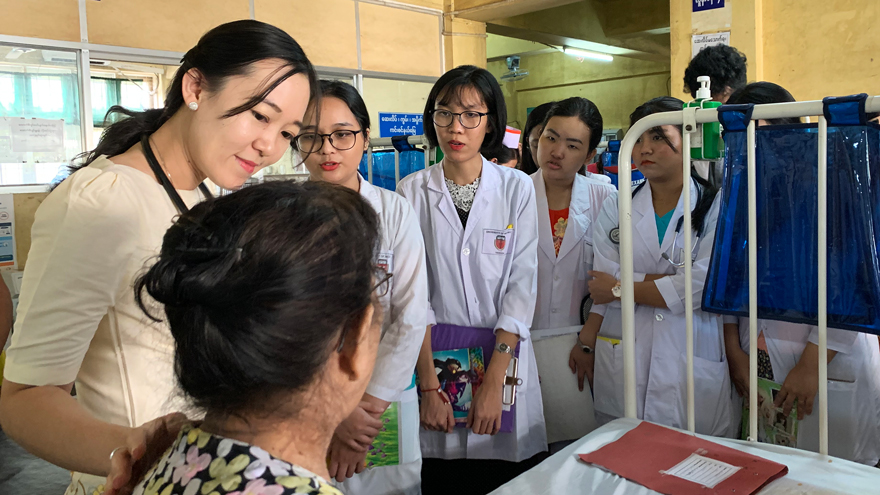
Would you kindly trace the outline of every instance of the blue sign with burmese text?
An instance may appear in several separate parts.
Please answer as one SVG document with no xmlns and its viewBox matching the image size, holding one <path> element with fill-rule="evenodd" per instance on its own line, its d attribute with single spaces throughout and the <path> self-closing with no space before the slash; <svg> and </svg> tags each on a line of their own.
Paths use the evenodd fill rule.
<svg viewBox="0 0 880 495">
<path fill-rule="evenodd" d="M 412 113 L 383 113 L 379 112 L 379 137 L 389 137 L 405 135 L 421 135 L 424 133 L 423 126 L 423 115 Z"/>
<path fill-rule="evenodd" d="M 724 7 L 724 0 L 693 0 L 693 12 L 697 12 L 715 9 L 722 8 Z"/>
</svg>

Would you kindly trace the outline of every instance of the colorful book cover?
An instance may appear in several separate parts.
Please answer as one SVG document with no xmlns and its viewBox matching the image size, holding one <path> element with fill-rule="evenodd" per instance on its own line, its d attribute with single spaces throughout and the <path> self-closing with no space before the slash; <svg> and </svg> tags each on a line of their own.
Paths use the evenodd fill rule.
<svg viewBox="0 0 880 495">
<path fill-rule="evenodd" d="M 782 385 L 763 378 L 758 378 L 758 438 L 759 442 L 796 448 L 798 431 L 797 407 L 796 403 L 787 417 L 783 413 L 783 407 L 774 407 L 774 401 Z M 748 400 L 744 400 L 742 420 L 742 439 L 747 441 L 749 430 L 749 413 Z"/>
<path fill-rule="evenodd" d="M 442 390 L 448 397 L 453 410 L 453 414 L 457 425 L 464 425 L 467 421 L 467 417 L 474 393 L 482 383 L 485 371 L 485 364 L 482 347 L 437 351 L 433 353 L 435 369 Z"/>
<path fill-rule="evenodd" d="M 365 458 L 365 465 L 367 468 L 398 465 L 400 461 L 399 454 L 399 439 L 398 402 L 393 402 L 386 410 L 380 418 L 384 425 L 381 428 Z"/>
</svg>

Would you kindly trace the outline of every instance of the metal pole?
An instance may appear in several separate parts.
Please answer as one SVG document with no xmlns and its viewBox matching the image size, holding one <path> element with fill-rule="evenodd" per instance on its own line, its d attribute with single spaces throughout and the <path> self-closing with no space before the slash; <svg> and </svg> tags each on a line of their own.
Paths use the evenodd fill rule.
<svg viewBox="0 0 880 495">
<path fill-rule="evenodd" d="M 757 390 L 757 373 L 758 367 L 757 360 L 758 354 L 757 345 L 758 337 L 757 330 L 758 326 L 757 311 L 757 225 L 756 202 L 756 167 L 755 134 L 756 123 L 753 119 L 748 126 L 747 133 L 748 223 L 749 292 L 750 365 L 749 370 L 749 441 L 757 442 L 758 395 Z"/>
<path fill-rule="evenodd" d="M 687 421 L 688 431 L 695 432 L 695 407 L 694 374 L 693 295 L 692 264 L 692 224 L 691 193 L 690 189 L 691 181 L 691 166 L 690 155 L 691 137 L 690 132 L 686 131 L 682 133 L 683 177 L 683 184 L 682 189 L 684 210 L 683 215 L 684 220 L 683 231 L 684 242 L 685 296 L 686 350 Z M 695 132 L 701 132 L 699 125 Z M 677 253 L 672 253 L 673 258 Z"/>
<path fill-rule="evenodd" d="M 624 383 L 625 417 L 630 418 L 637 418 L 637 406 L 635 364 L 634 307 L 633 243 L 632 220 L 632 192 L 631 171 L 632 153 L 635 141 L 643 131 L 638 128 L 641 121 L 632 127 L 631 132 L 637 132 L 636 137 L 623 142 L 620 150 L 618 171 L 619 189 L 618 199 L 619 205 L 619 246 L 620 264 L 622 336 L 624 360 Z"/>
<path fill-rule="evenodd" d="M 822 455 L 828 455 L 827 375 L 827 167 L 827 122 L 824 115 L 819 117 L 818 136 L 818 232 L 818 280 L 818 349 L 819 413 L 819 450 Z"/>
</svg>

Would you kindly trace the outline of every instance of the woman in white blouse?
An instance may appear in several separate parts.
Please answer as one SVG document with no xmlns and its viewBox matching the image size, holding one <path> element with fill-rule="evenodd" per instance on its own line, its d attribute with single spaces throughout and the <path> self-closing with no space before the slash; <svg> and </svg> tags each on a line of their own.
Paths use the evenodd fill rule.
<svg viewBox="0 0 880 495">
<path fill-rule="evenodd" d="M 330 446 L 330 476 L 340 481 L 347 492 L 378 495 L 385 494 L 420 493 L 421 456 L 419 442 L 419 410 L 413 375 L 426 328 L 428 293 L 424 245 L 419 224 L 411 206 L 398 194 L 372 185 L 359 175 L 358 167 L 369 144 L 370 119 L 365 103 L 354 86 L 338 81 L 321 81 L 321 102 L 320 121 L 316 126 L 310 123 L 296 139 L 296 147 L 307 156 L 305 162 L 312 180 L 334 183 L 359 192 L 379 215 L 380 239 L 377 263 L 393 276 L 390 289 L 380 299 L 384 312 L 381 341 L 373 375 L 358 407 L 338 426 Z M 375 441 L 381 430 L 398 431 L 396 447 L 384 448 Z"/>
<path fill-rule="evenodd" d="M 138 458 L 162 455 L 148 450 L 145 443 L 162 445 L 157 438 L 174 432 L 177 421 L 161 416 L 177 409 L 172 365 L 173 342 L 165 324 L 150 324 L 135 304 L 131 283 L 149 258 L 155 256 L 174 217 L 210 194 L 201 184 L 206 178 L 226 189 L 238 189 L 254 172 L 279 160 L 300 128 L 317 83 L 315 71 L 299 45 L 284 30 L 250 20 L 228 23 L 211 30 L 186 54 L 167 94 L 165 108 L 138 113 L 115 108 L 116 117 L 125 117 L 107 130 L 97 148 L 83 156 L 82 164 L 48 196 L 37 212 L 13 337 L 7 360 L 0 404 L 0 418 L 4 431 L 33 454 L 74 472 L 68 493 L 115 492 L 131 479 L 131 467 Z M 78 398 L 69 396 L 75 381 Z"/>
</svg>

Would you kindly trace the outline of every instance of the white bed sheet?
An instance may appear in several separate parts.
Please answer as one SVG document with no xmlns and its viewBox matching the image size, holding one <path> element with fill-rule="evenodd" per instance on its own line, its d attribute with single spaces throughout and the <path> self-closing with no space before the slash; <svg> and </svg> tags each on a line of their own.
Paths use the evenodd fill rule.
<svg viewBox="0 0 880 495">
<path fill-rule="evenodd" d="M 632 419 L 618 419 L 592 432 L 530 470 L 494 491 L 490 495 L 592 494 L 597 495 L 653 495 L 659 493 L 607 471 L 580 461 L 577 455 L 592 452 L 618 439 L 642 422 Z M 880 495 L 880 469 L 792 448 L 698 435 L 702 438 L 786 465 L 790 469 L 786 475 L 772 482 L 759 491 L 759 495 L 792 495 L 871 494 Z"/>
</svg>

